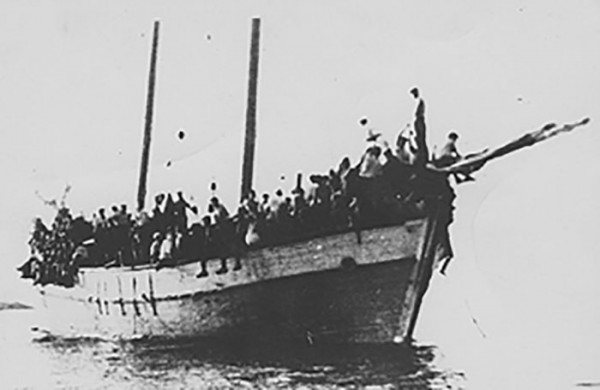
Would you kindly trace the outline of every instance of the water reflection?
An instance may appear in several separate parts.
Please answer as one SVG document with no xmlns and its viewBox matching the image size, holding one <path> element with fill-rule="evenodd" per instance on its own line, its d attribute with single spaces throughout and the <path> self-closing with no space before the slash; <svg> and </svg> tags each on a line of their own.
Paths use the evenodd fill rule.
<svg viewBox="0 0 600 390">
<path fill-rule="evenodd" d="M 369 387 L 375 389 L 459 389 L 463 387 L 463 374 L 455 372 L 447 372 L 435 368 L 436 348 L 431 346 L 397 346 L 391 345 L 341 346 L 257 345 L 229 343 L 216 344 L 203 341 L 168 343 L 145 342 L 131 343 L 116 343 L 97 340 L 47 340 L 35 342 L 36 347 L 53 362 L 52 381 L 58 385 L 91 388 L 169 388 L 280 389 L 284 388 L 301 389 L 348 389 Z"/>
</svg>

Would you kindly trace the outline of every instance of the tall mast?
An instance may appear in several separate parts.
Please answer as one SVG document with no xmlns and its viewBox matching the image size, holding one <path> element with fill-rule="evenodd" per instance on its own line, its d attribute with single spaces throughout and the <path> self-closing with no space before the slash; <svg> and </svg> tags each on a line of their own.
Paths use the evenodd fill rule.
<svg viewBox="0 0 600 390">
<path fill-rule="evenodd" d="M 143 144 L 137 199 L 137 210 L 141 212 L 144 208 L 147 189 L 147 182 L 149 158 L 153 113 L 154 94 L 156 73 L 156 66 L 159 31 L 159 21 L 155 21 L 154 25 L 149 76 L 145 118 Z"/>
<path fill-rule="evenodd" d="M 244 149 L 242 172 L 241 197 L 242 199 L 249 193 L 252 188 L 254 154 L 256 134 L 256 120 L 257 90 L 259 55 L 260 23 L 260 18 L 252 18 L 252 25 L 249 73 L 248 93 L 246 115 L 246 123 Z"/>
</svg>

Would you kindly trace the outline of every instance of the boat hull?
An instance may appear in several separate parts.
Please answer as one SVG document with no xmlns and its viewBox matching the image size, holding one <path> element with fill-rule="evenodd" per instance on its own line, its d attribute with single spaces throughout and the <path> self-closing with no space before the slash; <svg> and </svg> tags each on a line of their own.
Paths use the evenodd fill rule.
<svg viewBox="0 0 600 390">
<path fill-rule="evenodd" d="M 264 339 L 280 339 L 305 340 L 309 343 L 379 343 L 403 341 L 410 337 L 420 302 L 428 284 L 432 263 L 427 253 L 427 242 L 431 240 L 431 221 L 422 219 L 395 226 L 339 234 L 290 245 L 253 251 L 241 258 L 241 269 L 234 270 L 235 259 L 228 259 L 228 273 L 217 274 L 221 259 L 208 261 L 209 276 L 197 277 L 201 268 L 198 262 L 158 270 L 148 267 L 140 269 L 85 269 L 80 272 L 77 285 L 73 288 L 50 286 L 41 289 L 47 316 L 46 328 L 52 334 L 67 337 L 95 337 L 125 339 L 150 338 L 240 338 L 256 341 Z M 422 274 L 425 267 L 428 271 L 424 280 Z"/>
</svg>

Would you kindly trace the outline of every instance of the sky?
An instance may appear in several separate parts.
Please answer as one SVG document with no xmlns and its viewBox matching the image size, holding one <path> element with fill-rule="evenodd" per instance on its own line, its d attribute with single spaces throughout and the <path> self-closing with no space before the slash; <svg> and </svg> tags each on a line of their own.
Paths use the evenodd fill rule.
<svg viewBox="0 0 600 390">
<path fill-rule="evenodd" d="M 232 210 L 239 193 L 248 68 L 251 17 L 261 17 L 262 23 L 258 89 L 257 142 L 254 183 L 258 193 L 292 189 L 296 173 L 325 172 L 346 156 L 357 162 L 365 146 L 365 130 L 357 122 L 363 117 L 390 142 L 413 116 L 414 102 L 407 91 L 418 85 L 427 104 L 428 144 L 441 146 L 450 129 L 460 133 L 459 147 L 464 153 L 499 145 L 548 122 L 573 122 L 589 116 L 593 120 L 588 126 L 493 162 L 477 174 L 477 181 L 459 186 L 452 234 L 456 255 L 447 277 L 436 276 L 424 304 L 416 336 L 451 351 L 448 364 L 469 371 L 474 380 L 505 387 L 537 380 L 536 369 L 555 372 L 550 383 L 595 380 L 592 361 L 600 361 L 600 308 L 598 219 L 600 123 L 600 2 L 592 0 L 552 1 L 328 1 L 178 1 L 79 2 L 73 1 L 25 2 L 10 0 L 0 2 L 0 258 L 0 301 L 31 297 L 28 285 L 17 280 L 14 267 L 26 259 L 28 233 L 35 215 L 50 220 L 54 212 L 37 198 L 36 191 L 46 198 L 58 198 L 68 183 L 72 188 L 66 200 L 74 212 L 89 216 L 98 208 L 124 203 L 135 208 L 153 20 L 161 22 L 149 193 L 181 190 L 204 211 L 210 194 L 209 182 L 218 182 L 218 194 Z M 502 365 L 513 366 L 511 375 L 502 374 Z M 176 135 L 182 128 L 187 136 L 181 141 Z M 476 317 L 485 337 L 470 318 Z"/>
</svg>

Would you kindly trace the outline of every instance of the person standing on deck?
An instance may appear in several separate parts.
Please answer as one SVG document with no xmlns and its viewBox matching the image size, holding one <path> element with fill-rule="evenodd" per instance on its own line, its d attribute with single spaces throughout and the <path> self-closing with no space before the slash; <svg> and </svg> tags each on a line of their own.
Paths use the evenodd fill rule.
<svg viewBox="0 0 600 390">
<path fill-rule="evenodd" d="M 207 266 L 206 263 L 208 259 L 215 256 L 216 252 L 214 242 L 214 225 L 211 224 L 211 217 L 207 215 L 202 217 L 201 223 L 198 224 L 198 231 L 196 236 L 197 240 L 196 242 L 197 248 L 201 262 L 201 271 L 196 277 L 203 277 L 208 276 Z"/>
<path fill-rule="evenodd" d="M 305 194 L 303 188 L 300 186 L 298 186 L 291 191 L 293 196 L 292 207 L 293 229 L 296 235 L 302 234 L 305 223 L 306 212 L 308 205 L 305 198 Z"/>
<path fill-rule="evenodd" d="M 35 254 L 36 252 L 41 253 L 47 242 L 50 232 L 41 219 L 39 217 L 34 220 L 34 227 L 29 241 L 29 245 L 31 249 L 31 255 Z"/>
<path fill-rule="evenodd" d="M 283 196 L 283 192 L 281 189 L 277 189 L 273 198 L 272 196 L 269 206 L 269 214 L 267 218 L 275 223 L 277 222 L 277 217 L 279 214 L 279 209 L 281 206 L 284 200 Z"/>
<path fill-rule="evenodd" d="M 118 216 L 120 233 L 119 234 L 121 237 L 121 254 L 124 264 L 131 264 L 133 259 L 133 222 L 132 217 L 127 208 L 127 204 L 122 204 Z"/>
<path fill-rule="evenodd" d="M 415 162 L 418 148 L 416 142 L 416 135 L 414 129 L 412 129 L 410 122 L 400 131 L 397 137 L 396 142 L 396 155 L 399 160 L 404 164 L 409 165 L 413 165 Z"/>
<path fill-rule="evenodd" d="M 166 231 L 171 231 L 172 233 L 175 229 L 175 203 L 171 194 L 169 192 L 166 197 L 163 215 L 164 223 L 166 227 Z"/>
<path fill-rule="evenodd" d="M 260 207 L 256 197 L 256 193 L 254 190 L 250 190 L 249 192 L 244 198 L 242 202 L 242 206 L 247 214 L 253 216 L 254 218 L 258 215 L 259 211 L 259 207 Z"/>
<path fill-rule="evenodd" d="M 159 260 L 161 252 L 162 238 L 162 234 L 158 231 L 153 233 L 152 242 L 149 249 L 150 249 L 149 254 L 150 264 L 157 264 Z"/>
<path fill-rule="evenodd" d="M 157 231 L 162 233 L 166 230 L 164 213 L 161 209 L 161 206 L 165 198 L 164 194 L 159 194 L 154 197 L 155 204 L 152 210 L 152 214 L 151 223 L 153 232 Z"/>
<path fill-rule="evenodd" d="M 424 113 L 425 115 L 425 104 L 420 95 L 419 89 L 415 87 L 410 90 L 410 92 L 417 101 L 417 106 L 415 114 L 414 128 L 415 132 L 415 138 L 417 149 L 417 153 L 414 165 L 421 167 L 429 160 L 429 153 L 426 141 L 426 129 Z"/>
<path fill-rule="evenodd" d="M 188 221 L 187 215 L 186 213 L 188 209 L 197 215 L 197 208 L 191 205 L 184 199 L 182 191 L 177 191 L 178 198 L 175 202 L 173 208 L 174 213 L 175 227 L 177 232 L 184 235 L 187 233 Z"/>
<path fill-rule="evenodd" d="M 382 165 L 379 160 L 381 153 L 381 149 L 378 145 L 368 147 L 362 159 L 360 165 L 359 176 L 365 178 L 374 178 L 382 175 Z"/>
<path fill-rule="evenodd" d="M 224 222 L 229 219 L 230 215 L 227 209 L 219 200 L 215 195 L 210 200 L 209 205 L 209 209 L 212 209 L 212 213 L 213 221 L 216 224 Z"/>
<path fill-rule="evenodd" d="M 98 212 L 98 218 L 95 222 L 94 231 L 94 237 L 97 249 L 100 256 L 100 264 L 102 265 L 109 261 L 110 258 L 109 253 L 109 243 L 110 239 L 109 234 L 109 224 L 105 212 L 105 208 L 100 208 Z"/>
<path fill-rule="evenodd" d="M 153 227 L 150 218 L 146 212 L 142 210 L 136 215 L 133 230 L 135 252 L 135 264 L 142 264 L 149 261 L 150 247 L 152 243 Z"/>
<path fill-rule="evenodd" d="M 394 196 L 400 195 L 404 199 L 410 191 L 410 187 L 409 182 L 413 174 L 413 167 L 399 156 L 393 153 L 388 143 L 383 141 L 384 149 L 383 154 L 385 158 L 385 162 L 382 168 L 382 175 L 384 182 L 388 184 L 391 191 Z"/>
<path fill-rule="evenodd" d="M 259 205 L 259 213 L 262 218 L 265 219 L 269 212 L 270 199 L 270 195 L 267 193 L 263 193 L 262 196 L 262 200 L 260 204 Z"/>
</svg>

